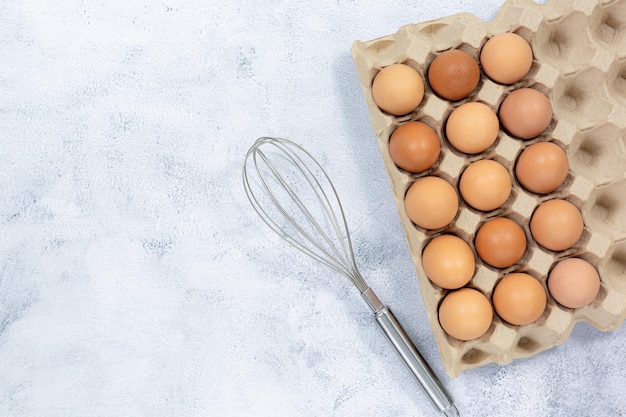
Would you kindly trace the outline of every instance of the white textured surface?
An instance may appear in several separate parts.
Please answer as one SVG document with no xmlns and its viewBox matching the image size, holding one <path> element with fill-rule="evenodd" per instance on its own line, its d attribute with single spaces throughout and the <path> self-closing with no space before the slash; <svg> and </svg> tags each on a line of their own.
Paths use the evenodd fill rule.
<svg viewBox="0 0 626 417">
<path fill-rule="evenodd" d="M 332 177 L 344 203 L 362 273 L 381 298 L 388 303 L 455 398 L 463 416 L 615 416 L 626 415 L 626 327 L 605 334 L 579 324 L 566 344 L 507 366 L 490 365 L 466 372 L 453 381 L 444 374 L 423 307 L 413 268 L 350 55 L 352 40 L 367 40 L 392 33 L 400 26 L 467 11 L 492 19 L 502 0 L 420 2 L 282 1 L 268 7 L 264 1 L 17 1 L 5 0 L 0 5 L 0 416 L 433 416 L 437 414 L 376 327 L 364 302 L 346 280 L 288 247 L 259 221 L 247 201 L 240 181 L 244 152 L 258 136 L 275 135 L 298 141 L 320 160 Z"/>
</svg>

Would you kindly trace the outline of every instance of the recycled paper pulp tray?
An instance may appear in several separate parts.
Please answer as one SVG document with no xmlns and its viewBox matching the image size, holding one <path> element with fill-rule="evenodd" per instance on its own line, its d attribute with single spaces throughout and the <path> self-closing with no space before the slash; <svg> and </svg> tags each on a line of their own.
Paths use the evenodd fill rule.
<svg viewBox="0 0 626 417">
<path fill-rule="evenodd" d="M 421 294 L 444 366 L 450 376 L 455 377 L 462 371 L 490 363 L 506 364 L 515 359 L 528 357 L 565 342 L 577 321 L 584 321 L 605 332 L 623 324 L 626 314 L 626 0 L 552 0 L 543 6 L 528 0 L 508 0 L 493 21 L 486 22 L 469 13 L 463 13 L 428 22 L 404 25 L 394 34 L 365 42 L 355 41 L 352 47 L 353 58 L 368 107 L 372 126 L 378 141 L 419 281 Z M 477 289 L 491 299 L 494 286 L 501 277 L 511 272 L 526 272 L 540 280 L 548 296 L 547 308 L 536 322 L 523 326 L 510 325 L 496 315 L 487 333 L 475 340 L 460 341 L 446 334 L 439 323 L 437 309 L 447 291 L 430 282 L 422 268 L 421 254 L 428 241 L 441 234 L 452 233 L 471 243 L 478 227 L 488 219 L 505 215 L 522 225 L 529 245 L 522 260 L 512 267 L 501 270 L 485 265 L 476 255 L 476 271 L 468 286 Z M 418 178 L 427 175 L 438 175 L 456 186 L 464 168 L 477 159 L 495 159 L 509 170 L 514 188 L 504 206 L 491 212 L 481 212 L 471 209 L 461 199 L 458 214 L 449 226 L 433 231 L 422 229 L 411 222 L 404 209 L 404 197 L 408 188 Z M 464 155 L 448 146 L 443 126 L 453 109 L 468 101 L 479 101 L 491 107 L 496 113 L 503 99 L 512 91 L 522 87 L 530 87 L 545 93 L 552 102 L 553 117 L 548 129 L 538 138 L 527 140 L 514 139 L 501 129 L 496 143 L 480 155 Z M 522 80 L 512 85 L 496 84 L 482 73 L 478 86 L 468 98 L 455 102 L 446 101 L 433 93 L 427 81 L 427 69 L 437 54 L 449 49 L 463 49 L 479 61 L 480 48 L 491 36 L 504 32 L 516 32 L 530 43 L 534 56 L 531 70 Z M 538 141 L 551 141 L 565 149 L 569 159 L 570 169 L 564 185 L 547 195 L 529 193 L 518 184 L 513 171 L 516 158 L 524 148 Z M 530 218 L 537 204 L 554 198 L 567 199 L 582 211 L 585 226 L 582 237 L 576 245 L 563 252 L 548 251 L 535 243 L 529 229 Z M 381 111 L 373 101 L 371 87 L 375 75 L 384 67 L 396 63 L 404 63 L 416 69 L 425 81 L 425 98 L 415 111 L 405 116 L 393 116 Z M 556 261 L 570 257 L 580 257 L 595 266 L 601 276 L 601 288 L 595 300 L 585 308 L 571 309 L 559 305 L 547 292 L 546 277 Z M 440 158 L 431 169 L 419 174 L 411 174 L 397 167 L 389 156 L 388 143 L 391 133 L 399 126 L 413 120 L 423 121 L 436 129 L 442 146 Z"/>
</svg>

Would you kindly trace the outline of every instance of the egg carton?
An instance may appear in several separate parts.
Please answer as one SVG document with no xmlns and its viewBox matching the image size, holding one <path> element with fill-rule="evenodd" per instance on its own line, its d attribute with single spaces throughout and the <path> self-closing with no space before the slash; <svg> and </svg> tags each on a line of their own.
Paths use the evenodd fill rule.
<svg viewBox="0 0 626 417">
<path fill-rule="evenodd" d="M 379 144 L 410 251 L 417 270 L 422 297 L 446 371 L 454 378 L 465 370 L 491 363 L 506 364 L 515 359 L 528 357 L 565 342 L 577 322 L 584 321 L 605 332 L 623 324 L 626 313 L 626 0 L 552 0 L 543 6 L 528 0 L 509 0 L 502 6 L 494 20 L 486 22 L 469 13 L 463 13 L 428 22 L 403 26 L 394 34 L 365 42 L 355 41 L 352 47 L 353 58 L 368 107 L 372 126 Z M 426 244 L 437 235 L 451 232 L 471 243 L 479 225 L 496 216 L 507 216 L 523 226 L 528 242 L 526 253 L 520 262 L 508 269 L 496 269 L 482 263 L 478 255 L 475 274 L 468 286 L 478 289 L 490 299 L 496 281 L 510 272 L 527 272 L 541 281 L 548 296 L 547 308 L 535 323 L 522 326 L 510 325 L 495 315 L 489 330 L 479 339 L 468 341 L 455 340 L 444 332 L 438 321 L 438 306 L 447 291 L 430 282 L 423 269 L 420 256 Z M 419 177 L 435 174 L 457 187 L 460 174 L 471 162 L 483 158 L 493 159 L 503 164 L 511 174 L 513 190 L 507 202 L 499 209 L 485 213 L 471 209 L 461 200 L 457 217 L 444 229 L 432 231 L 421 229 L 412 223 L 404 210 L 404 196 L 410 185 Z M 468 101 L 481 101 L 496 111 L 507 93 L 522 87 L 532 87 L 546 94 L 552 102 L 553 118 L 548 128 L 540 137 L 530 140 L 521 140 L 510 137 L 501 129 L 496 143 L 482 154 L 469 156 L 452 149 L 445 138 L 445 121 L 454 108 Z M 439 52 L 456 48 L 468 52 L 479 62 L 480 48 L 491 36 L 504 32 L 516 32 L 530 43 L 534 56 L 531 70 L 522 80 L 512 85 L 495 84 L 482 73 L 478 86 L 468 98 L 454 103 L 435 96 L 427 82 L 427 69 Z M 523 149 L 538 141 L 551 141 L 565 148 L 571 165 L 565 184 L 552 193 L 541 196 L 524 191 L 515 177 L 513 169 L 517 157 Z M 585 225 L 582 237 L 575 246 L 563 252 L 552 252 L 537 246 L 530 233 L 529 222 L 534 209 L 543 201 L 559 197 L 570 201 L 581 210 Z M 379 69 L 394 63 L 404 63 L 418 70 L 425 82 L 425 97 L 416 110 L 405 116 L 392 116 L 381 111 L 372 99 L 371 84 Z M 558 305 L 547 290 L 546 279 L 552 265 L 559 260 L 575 256 L 587 260 L 598 269 L 601 279 L 600 293 L 590 305 L 576 310 Z M 430 170 L 417 174 L 406 173 L 394 164 L 388 150 L 389 136 L 399 125 L 414 120 L 423 121 L 436 129 L 443 147 L 438 161 Z"/>
</svg>

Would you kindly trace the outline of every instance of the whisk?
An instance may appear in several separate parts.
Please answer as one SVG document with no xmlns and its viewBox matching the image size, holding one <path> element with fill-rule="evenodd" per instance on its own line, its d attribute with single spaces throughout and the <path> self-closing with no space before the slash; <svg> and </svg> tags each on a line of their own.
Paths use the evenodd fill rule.
<svg viewBox="0 0 626 417">
<path fill-rule="evenodd" d="M 383 304 L 365 281 L 358 270 L 343 209 L 336 190 L 329 177 L 318 162 L 302 147 L 286 139 L 262 137 L 253 144 L 246 155 L 243 168 L 243 181 L 246 194 L 257 213 L 270 228 L 296 248 L 350 279 L 357 288 L 375 315 L 375 320 L 423 388 L 437 409 L 445 416 L 460 416 L 450 396 L 411 341 L 388 307 Z"/>
</svg>

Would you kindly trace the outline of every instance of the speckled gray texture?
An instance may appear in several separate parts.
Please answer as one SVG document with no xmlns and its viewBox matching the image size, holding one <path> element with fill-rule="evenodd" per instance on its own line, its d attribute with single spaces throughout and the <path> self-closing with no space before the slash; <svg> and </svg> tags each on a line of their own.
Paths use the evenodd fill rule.
<svg viewBox="0 0 626 417">
<path fill-rule="evenodd" d="M 0 319 L 0 416 L 395 416 L 433 416 L 437 414 L 375 325 L 367 307 L 347 280 L 288 247 L 261 223 L 246 200 L 241 183 L 241 167 L 246 150 L 258 136 L 274 135 L 296 140 L 317 157 L 331 175 L 345 207 L 361 272 L 383 300 L 388 304 L 453 395 L 463 416 L 618 416 L 626 414 L 626 328 L 604 333 L 579 324 L 566 344 L 507 366 L 488 365 L 450 380 L 443 371 L 419 293 L 417 281 L 350 54 L 351 43 L 393 33 L 399 26 L 468 11 L 491 20 L 503 1 L 372 2 L 334 1 L 211 1 L 4 1 L 0 3 Z"/>
</svg>

